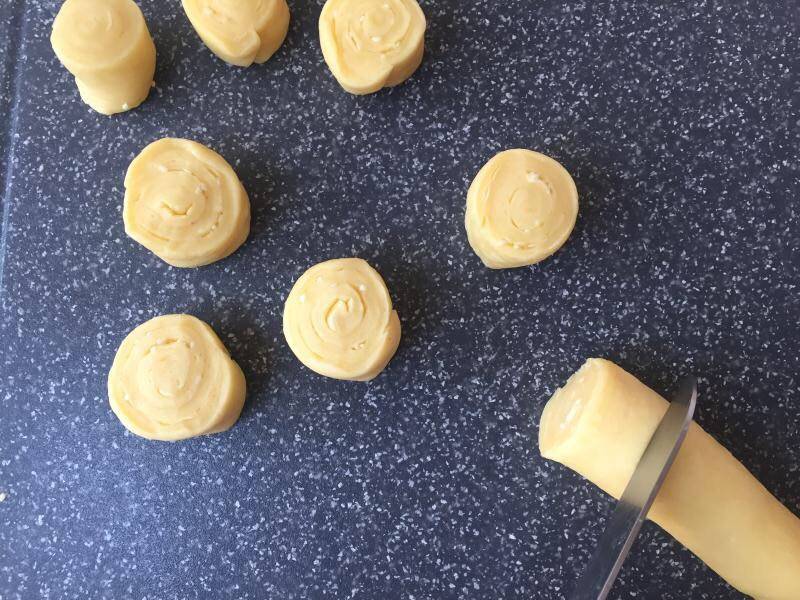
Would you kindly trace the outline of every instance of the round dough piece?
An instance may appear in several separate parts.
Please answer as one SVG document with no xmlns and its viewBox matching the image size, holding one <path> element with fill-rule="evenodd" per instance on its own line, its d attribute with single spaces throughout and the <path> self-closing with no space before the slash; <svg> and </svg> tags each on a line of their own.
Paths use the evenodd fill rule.
<svg viewBox="0 0 800 600">
<path fill-rule="evenodd" d="M 58 58 L 74 77 L 83 101 L 98 112 L 108 115 L 126 111 L 136 107 L 146 99 L 152 86 L 156 60 L 156 50 L 142 13 L 133 0 L 66 0 L 55 18 L 51 35 L 51 44 Z"/>
<path fill-rule="evenodd" d="M 423 11 L 415 0 L 327 0 L 319 19 L 320 42 L 324 58 L 334 76 L 346 91 L 359 95 L 373 93 L 383 88 L 400 84 L 412 75 L 421 63 L 424 51 L 424 36 L 426 28 L 426 21 Z"/>
<path fill-rule="evenodd" d="M 560 163 L 540 153 L 522 149 L 513 149 L 496 154 L 479 172 L 468 191 L 465 222 L 470 245 L 487 267 L 495 269 L 520 267 L 537 263 L 555 253 L 566 241 L 574 228 L 578 211 L 578 193 L 573 179 Z"/>
<path fill-rule="evenodd" d="M 246 191 L 231 166 L 217 153 L 194 141 L 166 137 L 150 144 L 133 160 L 126 174 L 123 216 L 126 233 L 166 262 L 177 267 L 196 267 L 212 263 L 233 253 L 248 238 L 250 223 L 250 205 Z"/>
<path fill-rule="evenodd" d="M 290 18 L 289 8 L 285 0 L 181 0 L 184 10 L 197 33 L 213 53 L 226 62 L 238 66 L 247 67 L 254 63 L 264 63 L 275 53 L 282 44 L 287 34 Z"/>
<path fill-rule="evenodd" d="M 365 261 L 356 257 L 326 261 L 311 267 L 297 280 L 286 301 L 283 318 L 284 335 L 292 351 L 302 363 L 319 374 L 342 380 L 366 381 L 374 378 L 383 370 L 396 351 L 401 337 L 401 324 L 381 275 Z"/>
<path fill-rule="evenodd" d="M 245 378 L 239 366 L 230 357 L 225 347 L 209 325 L 190 315 L 165 315 L 150 320 L 131 331 L 119 347 L 108 377 L 108 391 L 111 408 L 124 426 L 134 434 L 153 440 L 173 441 L 227 430 L 238 420 L 246 394 Z"/>
</svg>

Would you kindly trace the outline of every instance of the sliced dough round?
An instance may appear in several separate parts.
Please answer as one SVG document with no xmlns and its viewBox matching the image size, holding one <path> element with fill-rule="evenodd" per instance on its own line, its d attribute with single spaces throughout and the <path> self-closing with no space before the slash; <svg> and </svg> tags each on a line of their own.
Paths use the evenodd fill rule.
<svg viewBox="0 0 800 600">
<path fill-rule="evenodd" d="M 239 366 L 230 357 L 226 349 L 211 327 L 195 317 L 187 315 L 165 315 L 153 319 L 135 328 L 123 341 L 116 355 L 108 377 L 108 391 L 111 408 L 125 427 L 136 435 L 154 440 L 173 441 L 227 430 L 235 423 L 241 413 L 246 393 L 245 378 Z"/>
<path fill-rule="evenodd" d="M 51 35 L 51 44 L 58 58 L 74 77 L 83 101 L 96 111 L 108 115 L 126 111 L 136 107 L 146 99 L 152 86 L 156 59 L 155 47 L 140 9 L 132 0 L 66 0 L 55 18 Z"/>
<path fill-rule="evenodd" d="M 217 261 L 233 253 L 247 238 L 250 225 L 250 204 L 245 190 L 231 166 L 217 153 L 196 142 L 184 139 L 166 138 L 149 144 L 133 161 L 126 174 L 123 216 L 126 233 L 166 262 L 177 267 L 197 267 Z"/>
<path fill-rule="evenodd" d="M 327 0 L 319 19 L 320 42 L 324 58 L 333 74 L 343 88 L 353 94 L 369 94 L 386 87 L 398 85 L 411 76 L 419 66 L 423 58 L 426 21 L 423 11 L 415 0 Z"/>
<path fill-rule="evenodd" d="M 574 228 L 578 211 L 578 194 L 574 181 L 564 167 L 552 158 L 531 150 L 515 149 L 498 153 L 479 172 L 468 191 L 465 222 L 470 245 L 487 267 L 497 269 L 518 267 L 534 264 L 552 255 L 565 243 Z"/>
<path fill-rule="evenodd" d="M 184 10 L 197 33 L 213 53 L 226 62 L 238 66 L 247 67 L 254 63 L 264 63 L 275 53 L 282 44 L 287 34 L 290 18 L 289 8 L 285 0 L 181 0 Z"/>
<path fill-rule="evenodd" d="M 319 374 L 338 379 L 358 381 L 370 380 L 381 372 L 395 353 L 401 337 L 401 324 L 381 275 L 365 261 L 357 258 L 346 258 L 327 261 L 313 266 L 298 279 L 286 300 L 283 318 L 284 335 L 292 351 L 302 363 Z"/>
</svg>

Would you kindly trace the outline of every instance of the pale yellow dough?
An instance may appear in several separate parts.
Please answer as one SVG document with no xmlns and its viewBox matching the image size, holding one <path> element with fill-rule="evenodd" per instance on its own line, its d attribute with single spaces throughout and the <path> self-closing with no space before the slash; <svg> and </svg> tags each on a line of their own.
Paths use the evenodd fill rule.
<svg viewBox="0 0 800 600">
<path fill-rule="evenodd" d="M 566 241 L 574 228 L 578 211 L 578 194 L 574 181 L 566 170 L 556 160 L 537 152 L 521 149 L 512 149 L 497 154 L 479 171 L 468 192 L 465 217 L 465 225 L 470 245 L 488 268 L 498 269 L 519 267 L 537 263 L 555 253 Z"/>
<path fill-rule="evenodd" d="M 108 115 L 123 112 L 136 107 L 146 99 L 152 86 L 156 60 L 156 50 L 141 11 L 132 0 L 66 0 L 55 18 L 51 35 L 51 44 L 60 61 L 73 75 L 83 101 L 96 111 Z"/>
<path fill-rule="evenodd" d="M 761 600 L 800 600 L 800 520 L 767 491 L 730 453 L 693 422 L 686 438 L 647 517 L 667 531 L 737 589 Z M 576 471 L 616 498 L 620 497 L 650 439 L 668 406 L 667 401 L 626 372 L 609 361 L 591 358 L 547 403 L 540 421 L 539 444 L 542 456 L 559 462 Z"/>
<path fill-rule="evenodd" d="M 123 341 L 116 355 L 108 377 L 108 391 L 111 408 L 125 427 L 136 435 L 153 440 L 173 441 L 227 430 L 238 420 L 246 395 L 245 378 L 237 363 L 232 360 L 223 344 L 211 328 L 199 319 L 188 315 L 167 315 L 154 318 L 135 328 Z"/>
<path fill-rule="evenodd" d="M 411 76 L 421 64 L 424 52 L 424 40 L 426 21 L 423 11 L 415 0 L 328 0 L 322 10 L 319 22 L 320 41 L 324 59 L 337 80 L 346 91 L 359 95 L 373 93 L 383 88 L 398 85 Z"/>
<path fill-rule="evenodd" d="M 184 139 L 166 138 L 149 144 L 131 163 L 125 178 L 125 194 L 123 216 L 126 233 L 166 262 L 177 267 L 197 267 L 217 261 L 233 253 L 248 237 L 250 224 L 250 205 L 246 191 L 231 166 L 217 153 L 196 142 Z"/>
<path fill-rule="evenodd" d="M 254 63 L 264 63 L 275 53 L 282 44 L 287 34 L 290 18 L 289 8 L 285 0 L 181 0 L 184 10 L 193 26 L 205 44 L 221 59 L 233 65 L 247 67 Z"/>
<path fill-rule="evenodd" d="M 283 318 L 284 334 L 291 349 L 300 361 L 319 374 L 338 379 L 360 381 L 370 380 L 381 372 L 395 353 L 401 337 L 401 326 L 384 281 L 378 272 L 365 261 L 357 258 L 348 258 L 327 261 L 311 267 L 297 280 L 286 301 Z"/>
</svg>

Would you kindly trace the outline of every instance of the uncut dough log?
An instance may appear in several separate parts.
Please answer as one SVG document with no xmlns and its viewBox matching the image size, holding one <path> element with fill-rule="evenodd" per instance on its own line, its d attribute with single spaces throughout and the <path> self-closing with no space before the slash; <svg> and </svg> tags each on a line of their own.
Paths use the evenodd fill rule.
<svg viewBox="0 0 800 600">
<path fill-rule="evenodd" d="M 231 166 L 220 155 L 199 143 L 185 139 L 165 138 L 149 144 L 133 161 L 126 174 L 123 216 L 126 233 L 166 262 L 177 267 L 196 267 L 209 264 L 226 257 L 235 251 L 248 237 L 250 225 L 250 205 L 246 191 Z"/>
<path fill-rule="evenodd" d="M 767 491 L 729 452 L 693 422 L 687 436 L 647 517 L 667 531 L 737 589 L 761 600 L 797 600 L 800 596 L 800 520 Z M 618 500 L 668 405 L 667 401 L 619 367 L 606 360 L 590 359 L 547 403 L 540 421 L 539 444 L 542 457 L 557 461 L 574 470 Z"/>
<path fill-rule="evenodd" d="M 146 99 L 152 86 L 156 60 L 156 50 L 141 11 L 132 0 L 66 0 L 55 18 L 51 35 L 51 44 L 58 58 L 74 77 L 83 101 L 98 112 L 108 115 L 126 111 L 136 107 Z"/>
<path fill-rule="evenodd" d="M 566 241 L 574 228 L 578 211 L 578 193 L 572 177 L 557 161 L 540 153 L 523 149 L 512 149 L 497 154 L 479 171 L 468 191 L 465 218 L 465 225 L 470 245 L 488 268 L 498 269 L 520 267 L 537 263 L 555 253 Z"/>
<path fill-rule="evenodd" d="M 320 41 L 324 59 L 336 79 L 345 90 L 353 94 L 361 95 L 376 92 L 383 88 L 398 85 L 410 77 L 420 65 L 424 54 L 424 36 L 426 28 L 426 21 L 423 11 L 415 0 L 327 0 L 321 13 L 319 24 Z"/>
<path fill-rule="evenodd" d="M 383 370 L 396 351 L 401 337 L 401 325 L 382 277 L 365 261 L 356 257 L 326 261 L 311 267 L 296 282 L 286 300 L 283 319 L 284 334 L 292 351 L 302 363 L 319 374 L 338 379 L 360 381 L 372 380 Z"/>
<path fill-rule="evenodd" d="M 227 430 L 235 423 L 241 413 L 246 393 L 246 385 L 243 373 L 209 325 L 190 315 L 165 315 L 150 320 L 134 329 L 123 341 L 116 355 L 108 377 L 108 392 L 111 408 L 124 426 L 134 434 L 153 440 L 173 441 Z"/>
<path fill-rule="evenodd" d="M 289 8 L 285 0 L 181 0 L 184 10 L 197 33 L 209 49 L 224 61 L 237 66 L 247 67 L 254 63 L 264 63 L 277 51 L 284 41 L 289 27 L 290 15 Z"/>
</svg>

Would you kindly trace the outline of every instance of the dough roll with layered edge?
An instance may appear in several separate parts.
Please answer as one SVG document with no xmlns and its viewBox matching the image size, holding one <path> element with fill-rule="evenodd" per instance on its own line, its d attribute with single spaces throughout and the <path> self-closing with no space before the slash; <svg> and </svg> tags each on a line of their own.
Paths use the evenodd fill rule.
<svg viewBox="0 0 800 600">
<path fill-rule="evenodd" d="M 246 392 L 245 378 L 238 364 L 231 359 L 225 347 L 209 325 L 190 315 L 176 314 L 156 317 L 140 325 L 130 332 L 119 347 L 108 377 L 108 391 L 111 408 L 125 427 L 136 435 L 153 440 L 174 441 L 227 430 L 238 420 L 244 403 Z"/>
<path fill-rule="evenodd" d="M 767 491 L 746 468 L 721 445 L 694 422 L 647 517 L 657 523 L 738 590 L 761 600 L 797 600 L 800 596 L 800 520 Z M 613 497 L 619 499 L 649 441 L 668 407 L 668 402 L 621 368 L 606 360 L 590 358 L 546 404 L 540 423 L 539 445 L 542 456 L 561 463 L 588 479 Z"/>
<path fill-rule="evenodd" d="M 209 264 L 232 254 L 248 237 L 250 225 L 250 205 L 246 191 L 231 166 L 220 155 L 199 143 L 185 139 L 165 138 L 150 144 L 131 162 L 126 175 L 123 217 L 126 233 L 167 263 L 177 267 L 196 267 Z"/>
<path fill-rule="evenodd" d="M 578 193 L 573 179 L 560 163 L 541 153 L 523 149 L 512 149 L 497 154 L 480 170 L 470 186 L 467 197 L 465 223 L 470 245 L 488 268 L 498 269 L 520 267 L 537 263 L 555 253 L 568 239 L 576 222 L 578 211 Z"/>
<path fill-rule="evenodd" d="M 376 92 L 385 87 L 396 86 L 410 77 L 420 65 L 423 57 L 426 25 L 425 15 L 416 0 L 326 0 L 319 21 L 320 42 L 324 59 L 336 79 L 345 90 L 353 94 L 361 95 Z"/>
<path fill-rule="evenodd" d="M 343 380 L 366 381 L 374 378 L 383 370 L 396 351 L 401 337 L 401 324 L 381 275 L 365 261 L 357 258 L 345 258 L 327 261 L 311 267 L 295 283 L 286 301 L 283 318 L 284 333 L 291 350 L 303 364 L 321 375 Z"/>
<path fill-rule="evenodd" d="M 108 115 L 127 111 L 140 105 L 147 97 L 152 87 L 156 61 L 156 50 L 141 10 L 132 0 L 65 0 L 54 21 L 51 36 L 51 44 L 59 60 L 74 77 L 82 100 L 96 111 Z"/>
<path fill-rule="evenodd" d="M 184 10 L 195 30 L 209 49 L 220 58 L 230 64 L 247 67 L 255 63 L 264 63 L 275 53 L 285 40 L 290 22 L 290 12 L 286 0 L 181 0 Z"/>
</svg>

